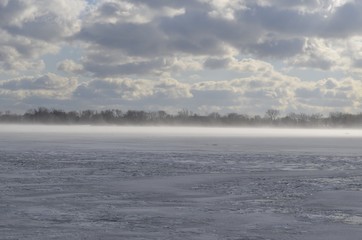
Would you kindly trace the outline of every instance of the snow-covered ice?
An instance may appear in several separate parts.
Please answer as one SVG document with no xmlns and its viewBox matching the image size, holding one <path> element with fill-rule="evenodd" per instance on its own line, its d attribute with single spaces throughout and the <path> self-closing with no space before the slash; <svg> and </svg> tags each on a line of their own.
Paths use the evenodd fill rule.
<svg viewBox="0 0 362 240">
<path fill-rule="evenodd" d="M 0 127 L 0 239 L 189 239 L 256 239 L 295 239 L 362 240 L 362 131 L 353 129 L 321 130 L 202 128 L 60 126 L 17 126 L 7 125 Z"/>
</svg>

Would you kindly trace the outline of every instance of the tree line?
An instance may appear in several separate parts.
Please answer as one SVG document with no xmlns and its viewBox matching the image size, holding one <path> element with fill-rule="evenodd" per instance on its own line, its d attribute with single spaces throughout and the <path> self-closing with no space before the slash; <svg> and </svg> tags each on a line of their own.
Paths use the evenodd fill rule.
<svg viewBox="0 0 362 240">
<path fill-rule="evenodd" d="M 326 117 L 322 114 L 290 113 L 283 116 L 279 110 L 273 109 L 267 110 L 264 115 L 253 115 L 234 113 L 222 114 L 215 112 L 205 115 L 201 115 L 184 109 L 175 114 L 170 114 L 164 111 L 144 111 L 132 110 L 124 111 L 117 109 L 102 110 L 100 111 L 93 110 L 69 111 L 39 107 L 40 108 L 31 109 L 22 114 L 16 114 L 9 111 L 4 112 L 0 112 L 0 123 L 23 123 L 46 124 L 102 124 L 125 125 L 190 125 L 213 126 L 268 126 L 291 127 L 362 127 L 362 113 L 354 114 L 339 112 L 335 112 L 329 113 Z"/>
</svg>

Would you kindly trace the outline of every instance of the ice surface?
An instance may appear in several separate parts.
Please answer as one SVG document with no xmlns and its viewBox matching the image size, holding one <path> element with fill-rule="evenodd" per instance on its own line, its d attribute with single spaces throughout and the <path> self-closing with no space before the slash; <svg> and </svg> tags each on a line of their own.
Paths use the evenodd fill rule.
<svg viewBox="0 0 362 240">
<path fill-rule="evenodd" d="M 0 239 L 206 239 L 273 239 L 277 240 L 290 239 L 362 239 L 362 149 L 362 136 L 360 130 L 298 130 L 284 129 L 178 128 L 63 126 L 8 126 L 0 126 Z"/>
</svg>

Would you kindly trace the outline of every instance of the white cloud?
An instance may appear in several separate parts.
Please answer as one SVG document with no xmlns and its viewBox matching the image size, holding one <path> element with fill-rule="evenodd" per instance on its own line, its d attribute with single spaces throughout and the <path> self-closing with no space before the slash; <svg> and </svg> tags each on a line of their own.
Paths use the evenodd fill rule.
<svg viewBox="0 0 362 240">
<path fill-rule="evenodd" d="M 181 83 L 173 79 L 161 79 L 160 81 L 144 80 L 137 80 L 126 78 L 112 79 L 108 78 L 103 80 L 99 79 L 90 81 L 90 82 L 81 84 L 75 92 L 74 95 L 79 98 L 88 98 L 92 99 L 101 98 L 112 98 L 121 101 L 121 100 L 130 101 L 136 101 L 149 98 L 173 99 L 188 98 L 192 97 L 189 86 Z"/>
<path fill-rule="evenodd" d="M 15 79 L 8 80 L 0 82 L 0 89 L 1 95 L 5 95 L 10 96 L 16 101 L 22 100 L 31 97 L 38 97 L 50 99 L 65 99 L 70 98 L 72 93 L 76 88 L 78 84 L 77 80 L 73 78 L 67 78 L 61 77 L 51 73 L 42 76 L 30 77 L 23 77 Z"/>
<path fill-rule="evenodd" d="M 345 68 L 348 63 L 342 56 L 341 47 L 337 46 L 336 42 L 320 39 L 307 39 L 302 52 L 295 57 L 290 59 L 288 63 L 290 65 L 307 69 L 314 69 L 312 68 L 323 70 L 330 70 L 338 68 Z"/>
<path fill-rule="evenodd" d="M 301 105 L 306 105 L 309 109 L 318 108 L 324 108 L 324 111 L 333 111 L 337 110 L 342 111 L 355 112 L 359 110 L 361 106 L 362 94 L 361 95 L 362 87 L 362 82 L 360 81 L 349 78 L 339 80 L 331 78 L 327 79 L 323 79 L 316 82 L 306 83 L 300 86 L 296 91 L 296 96 Z"/>
<path fill-rule="evenodd" d="M 58 70 L 68 73 L 80 74 L 84 73 L 84 69 L 83 65 L 80 64 L 70 59 L 67 59 L 63 61 L 57 64 L 59 65 L 57 66 Z"/>
<path fill-rule="evenodd" d="M 163 79 L 155 84 L 154 87 L 154 91 L 156 96 L 161 98 L 170 99 L 174 99 L 191 98 L 193 97 L 190 86 L 187 84 L 180 83 L 180 82 L 174 79 Z"/>
<path fill-rule="evenodd" d="M 79 30 L 81 20 L 79 18 L 80 14 L 86 6 L 85 0 L 66 1 L 62 0 L 47 1 L 43 0 L 31 0 L 27 1 L 21 0 L 14 0 L 10 1 L 1 1 L 0 8 L 0 72 L 11 72 L 14 74 L 19 71 L 38 71 L 43 69 L 45 65 L 40 58 L 44 55 L 49 53 L 53 54 L 61 50 L 59 44 Z"/>
<path fill-rule="evenodd" d="M 285 113 L 292 112 L 300 112 L 304 111 L 326 113 L 333 111 L 359 112 L 362 98 L 362 82 L 351 78 L 336 79 L 332 78 L 324 79 L 314 82 L 302 81 L 298 78 L 283 74 L 271 68 L 262 72 L 255 72 L 249 76 L 231 80 L 213 81 L 203 81 L 196 83 L 183 83 L 173 78 L 164 77 L 158 80 L 147 79 L 116 78 L 96 79 L 85 82 L 79 82 L 75 79 L 62 77 L 52 74 L 35 77 L 25 77 L 0 82 L 0 98 L 6 98 L 8 104 L 21 105 L 43 101 L 42 107 L 66 101 L 74 108 L 80 108 L 86 106 L 92 106 L 92 108 L 102 108 L 106 106 L 141 109 L 167 109 L 173 111 L 184 108 L 194 111 L 202 111 L 202 113 L 209 113 L 218 109 L 224 113 L 236 111 L 240 113 L 261 114 L 270 108 L 277 108 Z"/>
</svg>

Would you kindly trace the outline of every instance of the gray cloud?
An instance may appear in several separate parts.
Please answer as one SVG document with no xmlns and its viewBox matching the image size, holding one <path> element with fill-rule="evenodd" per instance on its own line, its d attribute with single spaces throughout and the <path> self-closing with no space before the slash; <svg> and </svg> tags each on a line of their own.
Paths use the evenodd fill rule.
<svg viewBox="0 0 362 240">
<path fill-rule="evenodd" d="M 247 54 L 255 58 L 289 60 L 304 53 L 307 39 L 317 38 L 336 39 L 359 34 L 360 19 L 362 8 L 362 3 L 350 2 L 341 5 L 329 0 L 323 1 L 312 0 L 306 1 L 288 1 L 282 0 L 270 2 L 264 1 L 228 1 L 220 2 L 191 0 L 187 1 L 124 1 L 131 5 L 127 9 L 119 2 L 104 0 L 98 6 L 96 10 L 85 18 L 81 30 L 73 38 L 88 44 L 86 54 L 85 69 L 97 76 L 106 76 L 109 71 L 109 76 L 135 74 L 144 74 L 153 73 L 152 69 L 160 69 L 161 65 L 155 63 L 163 58 L 191 56 L 208 58 L 203 66 L 210 68 L 215 68 L 216 61 L 213 66 L 211 59 L 220 59 L 230 55 Z M 286 62 L 303 67 L 314 67 L 325 70 L 330 69 L 337 63 L 331 59 L 309 56 L 308 60 L 305 58 Z M 101 64 L 93 59 L 102 58 L 105 52 L 118 52 L 119 59 L 115 60 L 109 59 Z M 178 14 L 168 16 L 154 10 L 164 8 L 185 9 Z M 148 13 L 144 20 L 125 21 L 129 18 L 143 11 Z M 131 62 L 122 60 L 130 57 L 144 58 Z M 214 12 L 224 12 L 232 16 L 224 17 Z M 93 49 L 103 49 L 98 52 Z"/>
<path fill-rule="evenodd" d="M 249 52 L 254 54 L 259 57 L 272 57 L 281 58 L 281 59 L 294 56 L 301 52 L 304 46 L 305 42 L 305 40 L 301 38 L 296 38 L 292 39 L 268 39 L 262 42 L 257 44 L 253 44 L 249 45 Z"/>
<path fill-rule="evenodd" d="M 220 58 L 222 59 L 214 58 L 208 58 L 204 63 L 204 67 L 212 69 L 227 68 L 230 64 L 230 59 L 226 58 Z"/>
<path fill-rule="evenodd" d="M 242 22 L 231 21 L 224 19 L 211 17 L 207 12 L 190 10 L 184 14 L 171 18 L 163 19 L 160 25 L 160 27 L 164 33 L 166 33 L 169 38 L 169 43 L 172 50 L 193 54 L 218 55 L 225 54 L 224 44 L 228 44 L 237 48 L 242 42 L 250 42 L 255 39 L 255 37 L 259 36 L 257 29 L 251 29 Z"/>
<path fill-rule="evenodd" d="M 88 42 L 93 42 L 97 44 L 112 49 L 113 48 L 123 50 L 127 55 L 144 56 L 150 55 L 157 56 L 165 52 L 163 48 L 165 36 L 156 27 L 151 24 L 145 24 L 123 23 L 118 24 L 106 23 L 96 23 L 88 27 L 84 27 L 78 35 L 77 37 L 82 40 Z"/>
<path fill-rule="evenodd" d="M 362 66 L 362 59 L 354 59 L 353 62 L 353 66 L 357 68 L 360 68 L 361 70 Z"/>
<path fill-rule="evenodd" d="M 137 74 L 140 75 L 144 74 L 148 74 L 157 69 L 160 70 L 164 65 L 162 60 L 156 59 L 152 61 L 130 62 L 131 63 L 115 64 L 104 63 L 93 61 L 96 59 L 92 59 L 92 61 L 86 62 L 84 64 L 84 69 L 94 73 L 95 76 L 100 77 L 112 76 L 129 75 Z"/>
<path fill-rule="evenodd" d="M 170 0 L 166 1 L 162 0 L 155 0 L 151 1 L 147 0 L 133 0 L 133 2 L 138 3 L 140 3 L 148 5 L 149 7 L 156 8 L 156 9 L 162 7 L 166 6 L 170 7 L 174 7 L 178 8 L 185 7 L 192 8 L 203 7 L 208 6 L 199 1 L 191 0 L 184 0 L 181 2 L 178 0 Z"/>
<path fill-rule="evenodd" d="M 323 30 L 320 35 L 324 37 L 345 38 L 349 36 L 360 35 L 362 32 L 361 26 L 362 24 L 362 3 L 359 1 L 354 1 L 356 2 L 346 4 L 337 9 L 335 13 L 329 18 Z"/>
</svg>

